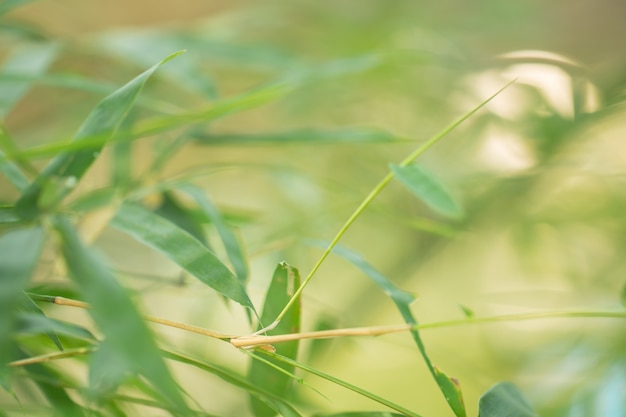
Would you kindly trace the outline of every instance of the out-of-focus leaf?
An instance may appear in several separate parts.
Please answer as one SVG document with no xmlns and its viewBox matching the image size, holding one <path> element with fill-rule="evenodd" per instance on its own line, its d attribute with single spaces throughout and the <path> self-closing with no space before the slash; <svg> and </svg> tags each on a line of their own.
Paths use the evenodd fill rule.
<svg viewBox="0 0 626 417">
<path fill-rule="evenodd" d="M 220 236 L 229 259 L 237 277 L 244 286 L 248 276 L 248 269 L 242 248 L 233 231 L 229 228 L 220 212 L 212 203 L 201 189 L 189 184 L 187 184 L 179 188 L 191 196 L 203 211 L 212 221 Z"/>
<path fill-rule="evenodd" d="M 72 400 L 64 388 L 60 387 L 58 384 L 59 381 L 63 381 L 63 377 L 56 372 L 45 365 L 39 364 L 31 364 L 24 367 L 32 380 L 35 383 L 51 406 L 55 413 L 54 415 L 73 417 L 81 417 L 85 415 L 82 408 Z M 29 356 L 24 352 L 20 351 L 20 359 L 24 359 Z"/>
<path fill-rule="evenodd" d="M 298 270 L 284 262 L 277 264 L 272 280 L 266 296 L 261 318 L 261 323 L 271 323 L 289 301 L 293 294 L 300 284 L 300 276 Z M 265 387 L 274 394 L 283 398 L 287 397 L 290 386 L 291 378 L 287 375 L 258 360 L 253 360 L 250 364 L 248 378 L 253 385 Z M 298 333 L 300 329 L 300 304 L 296 303 L 276 327 L 268 333 L 268 335 L 277 334 Z M 256 417 L 271 417 L 276 413 L 263 402 L 252 396 L 250 402 Z M 296 360 L 299 345 L 297 341 L 278 344 L 275 348 L 277 353 Z M 272 363 L 292 374 L 294 367 L 277 361 L 272 358 L 268 358 Z"/>
<path fill-rule="evenodd" d="M 300 417 L 300 415 L 283 397 L 275 395 L 265 387 L 253 384 L 239 375 L 231 371 L 214 364 L 194 359 L 164 350 L 164 357 L 168 358 L 175 361 L 193 366 L 197 368 L 215 375 L 230 384 L 237 387 L 241 388 L 247 392 L 256 396 L 281 415 L 287 417 Z"/>
<path fill-rule="evenodd" d="M 112 203 L 120 191 L 113 187 L 104 187 L 106 188 L 97 189 L 84 194 L 68 205 L 72 211 L 85 212 L 101 208 Z"/>
<path fill-rule="evenodd" d="M 10 206 L 3 206 L 5 207 L 0 206 L 0 224 L 20 223 L 21 219 L 21 218 L 16 215 L 14 209 L 14 207 Z"/>
<path fill-rule="evenodd" d="M 390 164 L 390 167 L 395 176 L 404 186 L 433 210 L 443 215 L 454 218 L 459 218 L 463 216 L 463 210 L 443 185 L 424 169 L 416 164 L 412 164 L 404 166 Z"/>
<path fill-rule="evenodd" d="M 92 307 L 89 311 L 106 338 L 96 353 L 91 359 L 90 378 L 91 389 L 97 398 L 105 396 L 127 377 L 127 373 L 140 373 L 147 379 L 171 406 L 179 410 L 180 414 L 188 414 L 188 410 L 177 385 L 170 374 L 156 346 L 151 333 L 123 288 L 119 285 L 111 271 L 103 260 L 81 242 L 74 228 L 66 218 L 57 218 L 55 225 L 60 234 L 62 242 L 62 250 L 70 275 Z"/>
<path fill-rule="evenodd" d="M 23 193 L 16 206 L 19 215 L 26 220 L 33 219 L 42 211 L 50 207 L 41 207 L 41 197 L 45 190 L 49 190 L 52 195 L 48 204 L 54 206 L 64 198 L 75 186 L 98 156 L 103 146 L 115 133 L 128 114 L 140 92 L 151 75 L 164 63 L 180 54 L 179 52 L 169 56 L 160 62 L 156 64 L 104 99 L 94 108 L 74 137 L 73 143 L 89 142 L 94 136 L 101 139 L 95 144 L 75 152 L 64 152 L 53 159 Z"/>
<path fill-rule="evenodd" d="M 0 16 L 8 12 L 14 8 L 33 1 L 34 0 L 3 0 L 0 4 Z"/>
<path fill-rule="evenodd" d="M 479 401 L 479 417 L 538 417 L 530 405 L 516 386 L 509 382 L 501 382 L 495 385 L 482 395 Z"/>
<path fill-rule="evenodd" d="M 18 317 L 17 331 L 22 334 L 43 334 L 47 335 L 51 334 L 56 334 L 63 335 L 75 338 L 84 339 L 95 341 L 94 335 L 89 331 L 83 327 L 70 323 L 54 319 L 38 314 L 31 314 L 21 313 Z"/>
<path fill-rule="evenodd" d="M 333 131 L 328 131 L 313 129 L 305 129 L 283 132 L 264 133 L 256 134 L 194 134 L 194 138 L 198 143 L 210 145 L 222 144 L 229 145 L 271 144 L 300 143 L 366 143 L 393 142 L 397 137 L 383 130 L 366 128 L 353 128 Z"/>
<path fill-rule="evenodd" d="M 122 204 L 112 221 L 111 225 L 127 233 L 148 246 L 153 248 L 162 253 L 198 279 L 221 294 L 254 311 L 254 308 L 244 288 L 230 270 L 204 245 L 188 233 L 168 220 L 149 211 L 136 204 L 126 202 Z"/>
<path fill-rule="evenodd" d="M 624 284 L 624 285 L 621 292 L 620 297 L 621 303 L 625 308 L 626 306 L 626 284 Z"/>
<path fill-rule="evenodd" d="M 43 230 L 39 227 L 31 227 L 9 231 L 0 237 L 0 362 L 0 374 L 6 370 L 4 365 L 12 359 L 11 354 L 14 350 L 14 345 L 12 339 L 16 324 L 16 315 L 24 289 L 27 284 L 39 258 L 44 240 Z"/>
<path fill-rule="evenodd" d="M 192 215 L 189 209 L 184 206 L 179 202 L 174 194 L 168 191 L 161 193 L 161 204 L 156 208 L 155 213 L 167 219 L 191 235 L 210 249 L 203 229 L 203 225 L 198 221 L 197 217 Z"/>
<path fill-rule="evenodd" d="M 2 126 L 0 126 L 0 173 L 4 174 L 18 191 L 23 191 L 29 185 L 29 181 L 17 165 L 11 161 L 6 157 L 6 153 L 1 150 L 3 149 L 10 152 L 15 150 L 15 145 Z"/>
<path fill-rule="evenodd" d="M 362 412 L 350 412 L 327 414 L 315 414 L 314 417 L 401 417 L 405 414 L 400 414 L 389 412 L 366 411 Z"/>
<path fill-rule="evenodd" d="M 15 49 L 11 55 L 6 59 L 0 73 L 11 73 L 35 75 L 45 72 L 57 55 L 59 49 L 57 44 L 51 43 L 32 43 L 34 44 L 23 45 Z M 0 119 L 4 119 L 14 106 L 29 89 L 31 83 L 28 81 L 4 81 L 0 75 L 0 104 Z M 0 13 L 1 15 L 4 4 L 0 6 Z"/>
<path fill-rule="evenodd" d="M 338 245 L 333 248 L 333 252 L 341 256 L 360 269 L 382 289 L 393 301 L 407 324 L 416 325 L 417 321 L 411 312 L 410 305 L 415 299 L 413 295 L 400 289 L 390 280 L 378 271 L 364 259 L 361 255 L 342 246 Z M 427 354 L 425 346 L 418 331 L 412 329 L 411 334 L 419 349 L 423 357 L 426 364 L 451 408 L 457 417 L 465 417 L 466 413 L 461 391 L 460 386 L 457 380 L 448 376 L 432 364 L 430 359 Z"/>
</svg>

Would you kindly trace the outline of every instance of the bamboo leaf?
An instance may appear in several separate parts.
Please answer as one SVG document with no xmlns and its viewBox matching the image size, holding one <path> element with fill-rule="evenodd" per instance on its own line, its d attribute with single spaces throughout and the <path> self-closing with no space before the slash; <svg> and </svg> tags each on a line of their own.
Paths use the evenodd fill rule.
<svg viewBox="0 0 626 417">
<path fill-rule="evenodd" d="M 91 306 L 90 313 L 104 335 L 105 339 L 91 359 L 89 380 L 92 393 L 98 399 L 110 394 L 129 374 L 139 373 L 146 377 L 171 406 L 176 408 L 183 414 L 188 414 L 186 406 L 178 387 L 169 372 L 157 348 L 152 335 L 139 313 L 104 261 L 100 257 L 81 242 L 75 229 L 66 218 L 56 218 L 55 224 L 62 241 L 61 248 L 71 277 L 79 288 L 85 299 Z"/>
<path fill-rule="evenodd" d="M 413 295 L 400 289 L 390 280 L 378 271 L 364 259 L 361 255 L 342 246 L 338 245 L 333 248 L 333 252 L 347 260 L 360 269 L 382 289 L 393 301 L 407 324 L 416 325 L 417 321 L 414 316 L 410 308 L 410 304 L 415 300 Z M 428 355 L 424 344 L 418 331 L 412 329 L 411 334 L 419 349 L 426 364 L 451 408 L 457 417 L 466 417 L 466 412 L 459 384 L 457 380 L 449 377 L 443 372 L 433 365 Z"/>
<path fill-rule="evenodd" d="M 87 170 L 97 158 L 101 150 L 108 140 L 112 138 L 124 120 L 150 76 L 163 64 L 182 53 L 178 52 L 173 54 L 156 64 L 104 99 L 93 109 L 74 137 L 73 143 L 90 142 L 89 146 L 73 152 L 65 151 L 52 160 L 29 187 L 25 189 L 16 205 L 19 215 L 26 220 L 31 220 L 38 216 L 42 210 L 50 209 L 60 202 L 77 184 Z M 43 198 L 45 190 L 50 194 L 47 201 Z M 95 143 L 91 143 L 94 137 L 100 139 Z"/>
<path fill-rule="evenodd" d="M 312 129 L 301 129 L 292 131 L 250 134 L 222 134 L 216 133 L 200 134 L 194 134 L 194 138 L 199 144 L 214 145 L 218 144 L 231 145 L 272 144 L 301 143 L 368 143 L 393 142 L 397 138 L 385 131 L 379 129 L 357 128 L 331 131 Z"/>
<path fill-rule="evenodd" d="M 538 417 L 530 405 L 516 386 L 509 382 L 500 382 L 489 389 L 486 393 L 482 395 L 479 401 L 479 417 Z"/>
<path fill-rule="evenodd" d="M 386 412 L 368 411 L 361 412 L 355 411 L 357 412 L 348 412 L 328 414 L 316 414 L 312 417 L 403 417 L 405 414 L 399 414 L 390 412 Z"/>
<path fill-rule="evenodd" d="M 112 226 L 132 236 L 139 241 L 162 253 L 198 279 L 219 293 L 254 311 L 254 308 L 244 288 L 230 270 L 202 243 L 170 221 L 147 210 L 136 204 L 126 202 L 121 205 L 112 221 Z"/>
<path fill-rule="evenodd" d="M 14 8 L 33 1 L 34 0 L 4 0 L 0 5 L 0 16 L 8 12 Z"/>
<path fill-rule="evenodd" d="M 0 237 L 0 363 L 0 375 L 6 370 L 4 365 L 12 359 L 11 355 L 15 348 L 12 338 L 16 325 L 16 314 L 23 296 L 23 292 L 33 272 L 38 260 L 43 246 L 44 238 L 43 230 L 39 227 L 32 227 L 9 231 Z"/>
<path fill-rule="evenodd" d="M 268 323 L 272 321 L 291 297 L 296 288 L 300 285 L 300 276 L 298 270 L 284 262 L 280 262 L 275 269 L 270 286 L 267 292 L 261 318 L 261 323 Z M 292 379 L 289 375 L 280 372 L 268 364 L 255 360 L 250 363 L 248 378 L 253 385 L 266 387 L 271 392 L 283 398 L 287 397 Z M 299 303 L 296 303 L 275 329 L 271 330 L 268 334 L 277 334 L 298 333 L 300 329 L 301 308 Z M 277 353 L 292 359 L 296 359 L 299 343 L 297 341 L 278 344 L 275 348 Z M 256 417 L 271 417 L 276 413 L 263 402 L 252 396 L 251 405 Z M 267 358 L 270 362 L 292 374 L 295 366 L 280 362 L 272 358 Z"/>
<path fill-rule="evenodd" d="M 440 214 L 453 218 L 459 218 L 463 216 L 463 210 L 444 186 L 423 168 L 416 164 L 411 164 L 404 166 L 390 164 L 390 168 L 400 182 L 417 197 L 432 209 Z"/>
<path fill-rule="evenodd" d="M 229 259 L 237 277 L 244 286 L 248 276 L 248 267 L 244 256 L 243 249 L 234 233 L 226 223 L 221 213 L 212 203 L 201 189 L 190 184 L 186 184 L 180 187 L 180 189 L 190 195 L 213 223 L 220 236 Z"/>
</svg>

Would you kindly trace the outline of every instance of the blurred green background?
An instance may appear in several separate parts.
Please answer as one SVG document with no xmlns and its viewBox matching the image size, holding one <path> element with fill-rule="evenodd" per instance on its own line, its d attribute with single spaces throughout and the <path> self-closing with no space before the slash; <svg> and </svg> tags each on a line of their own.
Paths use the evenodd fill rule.
<svg viewBox="0 0 626 417">
<path fill-rule="evenodd" d="M 0 42 L 2 60 L 36 49 L 43 72 L 58 76 L 36 84 L 5 117 L 5 127 L 24 150 L 71 137 L 93 106 L 109 91 L 174 51 L 186 49 L 187 53 L 164 66 L 145 91 L 137 118 L 145 114 L 195 109 L 275 80 L 307 79 L 298 89 L 279 101 L 193 128 L 192 142 L 175 154 L 156 172 L 146 172 L 155 150 L 178 137 L 176 131 L 134 142 L 133 175 L 145 184 L 186 177 L 203 187 L 237 230 L 246 249 L 251 269 L 249 292 L 259 306 L 277 261 L 286 260 L 306 274 L 322 252 L 307 239 L 330 240 L 367 193 L 388 172 L 388 163 L 401 161 L 412 149 L 515 77 L 517 82 L 419 160 L 449 188 L 466 212 L 460 221 L 440 216 L 393 182 L 341 240 L 404 289 L 420 295 L 413 309 L 421 322 L 463 318 L 463 305 L 479 316 L 557 310 L 602 310 L 618 308 L 626 279 L 625 249 L 626 75 L 626 3 L 620 0 L 435 2 L 351 0 L 329 1 L 48 1 L 33 1 L 5 15 Z M 433 361 L 460 380 L 470 415 L 476 415 L 478 397 L 497 381 L 514 380 L 542 416 L 626 416 L 626 325 L 620 320 L 571 318 L 425 330 L 422 335 Z M 299 360 L 354 383 L 428 416 L 452 415 L 407 334 L 304 343 Z M 143 309 L 152 314 L 229 333 L 249 333 L 244 313 L 180 274 L 175 265 L 113 230 L 105 229 L 94 243 L 120 271 L 123 284 L 138 291 Z M 318 273 L 302 297 L 305 330 L 402 323 L 389 299 L 353 266 L 332 256 Z M 249 415 L 241 392 L 203 374 L 176 369 L 183 384 L 208 412 L 223 415 Z M 305 387 L 296 387 L 306 410 L 380 409 L 378 405 L 325 382 L 306 377 L 326 398 Z M 158 328 L 165 342 L 187 352 L 208 352 L 233 369 L 245 370 L 246 358 L 218 341 Z M 91 169 L 76 195 L 110 183 L 111 152 Z M 86 320 L 81 313 L 52 307 L 49 314 L 72 321 Z M 59 280 L 51 266 L 37 276 L 37 282 L 50 284 Z M 1 178 L 0 200 L 10 201 L 18 194 Z M 154 207 L 164 202 L 159 195 L 145 196 Z M 209 240 L 217 239 L 209 226 Z"/>
</svg>

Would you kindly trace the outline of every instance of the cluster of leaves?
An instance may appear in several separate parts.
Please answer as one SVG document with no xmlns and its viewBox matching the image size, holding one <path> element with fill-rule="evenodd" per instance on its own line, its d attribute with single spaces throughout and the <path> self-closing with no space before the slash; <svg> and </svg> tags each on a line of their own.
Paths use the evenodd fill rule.
<svg viewBox="0 0 626 417">
<path fill-rule="evenodd" d="M 162 178 L 154 185 L 152 181 L 177 151 L 192 142 L 207 145 L 246 143 L 332 142 L 358 144 L 401 141 L 393 134 L 379 129 L 357 128 L 338 130 L 304 129 L 267 134 L 240 133 L 215 135 L 202 128 L 219 119 L 265 105 L 320 80 L 369 71 L 385 63 L 385 57 L 370 54 L 316 66 L 290 61 L 288 73 L 229 98 L 218 98 L 215 85 L 195 66 L 203 56 L 188 57 L 174 50 L 196 46 L 199 40 L 192 37 L 125 34 L 121 37 L 138 36 L 129 43 L 109 36 L 108 46 L 133 63 L 149 68 L 122 86 L 115 87 L 75 75 L 48 73 L 49 67 L 63 50 L 58 44 L 34 36 L 32 30 L 6 24 L 24 44 L 6 58 L 0 77 L 0 115 L 5 118 L 35 83 L 98 93 L 105 96 L 90 112 L 72 139 L 53 141 L 21 150 L 5 126 L 0 126 L 0 172 L 17 193 L 13 201 L 4 201 L 0 209 L 0 344 L 1 382 L 10 398 L 3 403 L 0 415 L 26 410 L 34 415 L 54 411 L 60 415 L 120 416 L 148 406 L 173 415 L 211 415 L 188 404 L 195 402 L 171 373 L 169 363 L 185 364 L 217 377 L 249 395 L 251 412 L 257 416 L 299 416 L 298 397 L 291 392 L 294 381 L 303 383 L 299 372 L 318 376 L 390 408 L 393 412 L 352 411 L 331 416 L 374 417 L 419 414 L 387 399 L 298 361 L 299 342 L 294 341 L 242 352 L 252 357 L 246 376 L 232 370 L 210 357 L 195 358 L 163 347 L 166 343 L 155 337 L 130 294 L 107 261 L 90 244 L 93 240 L 78 223 L 97 213 L 96 234 L 105 228 L 115 228 L 174 262 L 180 268 L 229 302 L 237 303 L 246 312 L 251 332 L 280 319 L 269 335 L 301 332 L 300 293 L 317 268 L 302 280 L 296 268 L 284 262 L 277 264 L 261 310 L 255 307 L 248 292 L 249 272 L 244 249 L 225 215 L 190 177 Z M 440 132 L 402 162 L 390 165 L 388 174 L 356 210 L 318 264 L 331 252 L 348 260 L 374 282 L 393 301 L 407 325 L 418 326 L 410 306 L 415 296 L 402 290 L 357 253 L 337 244 L 344 231 L 394 177 L 434 212 L 446 219 L 461 219 L 466 213 L 439 180 L 413 160 L 485 105 L 485 101 Z M 157 73 L 203 95 L 212 104 L 193 110 L 174 110 L 160 101 L 139 96 L 147 83 Z M 479 401 L 480 417 L 516 416 L 527 417 L 536 415 L 514 385 L 502 382 L 484 394 Z M 417 349 L 455 416 L 468 415 L 457 379 L 448 376 L 431 361 L 417 327 L 410 330 Z M 58 295 L 68 295 L 89 305 L 94 328 L 49 317 L 40 306 L 42 302 L 59 302 Z M 61 274 L 68 279 L 63 287 L 43 287 L 32 279 L 45 266 L 45 251 L 58 251 L 62 259 Z M 134 143 L 154 137 L 164 138 L 144 175 L 133 175 Z M 108 185 L 95 189 L 80 188 L 89 169 L 108 152 L 114 161 Z M 204 229 L 208 223 L 215 227 L 223 248 L 223 257 L 208 242 Z M 72 377 L 76 365 L 88 366 L 86 382 Z M 157 194 L 163 203 L 155 209 L 145 202 L 145 196 Z M 3 3 L 0 13 L 5 13 L 22 1 Z M 40 170 L 33 161 L 41 157 L 50 159 Z M 72 365 L 57 365 L 56 359 L 70 358 Z M 228 342 L 232 337 L 215 333 L 214 337 Z M 154 53 L 166 57 L 154 64 Z"/>
</svg>

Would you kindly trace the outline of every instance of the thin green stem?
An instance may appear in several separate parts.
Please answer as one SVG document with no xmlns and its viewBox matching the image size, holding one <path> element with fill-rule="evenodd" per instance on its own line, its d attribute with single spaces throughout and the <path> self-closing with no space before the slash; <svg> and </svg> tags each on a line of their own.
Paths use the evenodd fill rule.
<svg viewBox="0 0 626 417">
<path fill-rule="evenodd" d="M 300 286 L 280 313 L 271 325 L 255 333 L 260 334 L 275 328 L 287 312 L 301 295 L 304 289 L 311 280 L 322 264 L 346 232 L 354 222 L 374 199 L 394 177 L 393 172 L 389 172 L 372 190 L 343 225 Z M 409 164 L 424 153 L 453 130 L 483 107 L 490 101 L 516 81 L 512 80 L 492 95 L 470 111 L 455 120 L 437 134 L 432 137 L 403 160 L 399 165 L 404 166 Z"/>
</svg>

